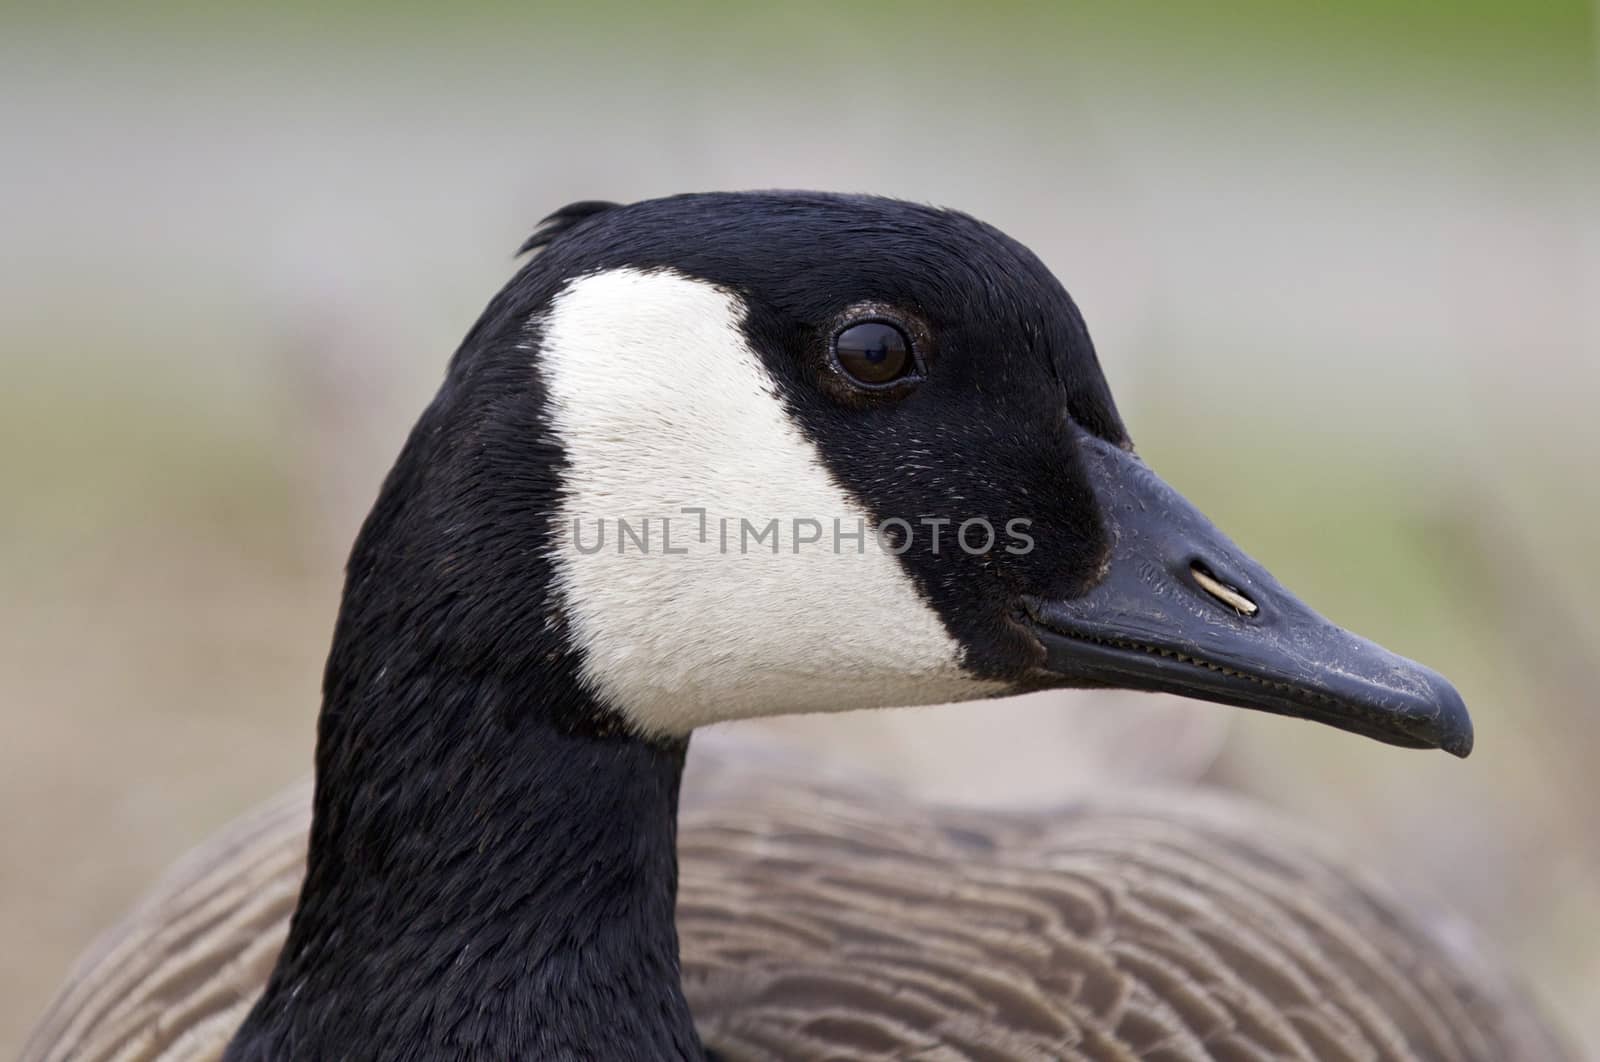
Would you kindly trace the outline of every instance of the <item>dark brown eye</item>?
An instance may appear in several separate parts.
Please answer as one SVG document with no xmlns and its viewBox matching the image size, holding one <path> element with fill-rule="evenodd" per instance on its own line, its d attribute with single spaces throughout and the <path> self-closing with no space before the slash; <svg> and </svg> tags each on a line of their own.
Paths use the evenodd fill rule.
<svg viewBox="0 0 1600 1062">
<path fill-rule="evenodd" d="M 883 387 L 913 374 L 917 368 L 910 341 L 904 332 L 893 324 L 880 321 L 866 321 L 848 326 L 838 333 L 834 341 L 834 355 L 839 366 L 854 382 L 867 387 Z"/>
</svg>

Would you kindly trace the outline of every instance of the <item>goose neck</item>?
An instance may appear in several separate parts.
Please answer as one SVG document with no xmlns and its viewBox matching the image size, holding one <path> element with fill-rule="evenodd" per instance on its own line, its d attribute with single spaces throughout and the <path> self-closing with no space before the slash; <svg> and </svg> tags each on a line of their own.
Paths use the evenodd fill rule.
<svg viewBox="0 0 1600 1062">
<path fill-rule="evenodd" d="M 284 950 L 266 991 L 230 1047 L 228 1060 L 303 1057 L 306 1044 L 320 1057 L 633 1057 L 647 1044 L 652 1057 L 702 1057 L 681 988 L 675 922 L 677 800 L 687 742 L 657 744 L 605 727 L 574 728 L 561 721 L 596 716 L 575 685 L 546 674 L 527 684 L 492 675 L 447 674 L 386 664 L 365 677 L 340 673 L 335 652 L 319 731 L 317 788 L 306 878 Z"/>
</svg>

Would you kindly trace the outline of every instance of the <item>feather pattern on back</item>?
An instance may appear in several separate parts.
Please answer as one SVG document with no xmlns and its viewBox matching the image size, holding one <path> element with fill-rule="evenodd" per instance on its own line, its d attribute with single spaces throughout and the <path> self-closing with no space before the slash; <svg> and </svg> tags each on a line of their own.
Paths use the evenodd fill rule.
<svg viewBox="0 0 1600 1062">
<path fill-rule="evenodd" d="M 679 921 L 685 990 L 705 1041 L 719 1059 L 1120 1060 L 1545 1062 L 1571 1057 L 1517 991 L 1459 942 L 1411 918 L 1392 896 L 1269 815 L 1213 793 L 1093 794 L 1044 812 L 999 813 L 929 807 L 867 783 L 810 780 L 784 765 L 695 755 L 681 811 Z M 169 1062 L 217 1058 L 268 976 L 292 912 L 303 867 L 310 792 L 302 785 L 229 828 L 176 866 L 148 899 L 83 959 L 23 1053 L 23 1062 Z"/>
</svg>

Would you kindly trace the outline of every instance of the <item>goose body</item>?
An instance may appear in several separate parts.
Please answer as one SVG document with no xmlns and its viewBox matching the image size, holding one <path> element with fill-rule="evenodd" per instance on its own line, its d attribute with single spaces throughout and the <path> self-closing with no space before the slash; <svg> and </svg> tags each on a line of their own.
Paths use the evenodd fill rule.
<svg viewBox="0 0 1600 1062">
<path fill-rule="evenodd" d="M 527 248 L 539 252 L 484 310 L 407 443 L 355 544 L 326 673 L 309 832 L 301 797 L 269 809 L 194 858 L 82 968 L 32 1042 L 28 1057 L 493 1058 L 727 1058 L 1537 1058 L 1547 1040 L 1499 983 L 1442 948 L 1365 883 L 1248 814 L 1182 802 L 1086 802 L 1050 813 L 982 818 L 732 763 L 678 794 L 691 732 L 709 723 L 755 716 L 979 699 L 1062 685 L 1162 690 L 1315 720 L 1394 744 L 1469 752 L 1472 724 L 1444 678 L 1336 627 L 1299 602 L 1135 457 L 1075 305 L 1040 262 L 1016 242 L 967 216 L 870 197 L 762 193 L 686 196 L 631 205 L 579 203 L 551 217 Z"/>
<path fill-rule="evenodd" d="M 727 740 L 691 754 L 681 808 L 679 915 L 685 993 L 706 1046 L 725 1059 L 1225 1060 L 1554 1062 L 1571 1056 L 1515 988 L 1476 952 L 1455 924 L 1433 933 L 1401 901 L 1306 835 L 1263 811 L 1216 794 L 1174 791 L 1094 793 L 1047 811 L 1005 813 L 932 807 L 864 779 L 818 779 L 801 764 Z M 301 785 L 231 827 L 185 859 L 131 916 L 86 955 L 23 1054 L 24 1062 L 206 1062 L 216 1059 L 264 985 L 288 928 L 304 867 L 311 793 Z"/>
</svg>

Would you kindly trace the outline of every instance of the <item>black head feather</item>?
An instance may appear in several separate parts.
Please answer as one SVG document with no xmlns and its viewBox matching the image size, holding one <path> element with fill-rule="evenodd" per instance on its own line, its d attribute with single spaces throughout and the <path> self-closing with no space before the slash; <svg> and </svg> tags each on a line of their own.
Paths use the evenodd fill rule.
<svg viewBox="0 0 1600 1062">
<path fill-rule="evenodd" d="M 542 219 L 532 235 L 520 246 L 518 254 L 522 255 L 539 250 L 554 240 L 578 228 L 587 220 L 599 214 L 622 205 L 615 202 L 600 200 L 583 200 L 566 205 Z"/>
</svg>

